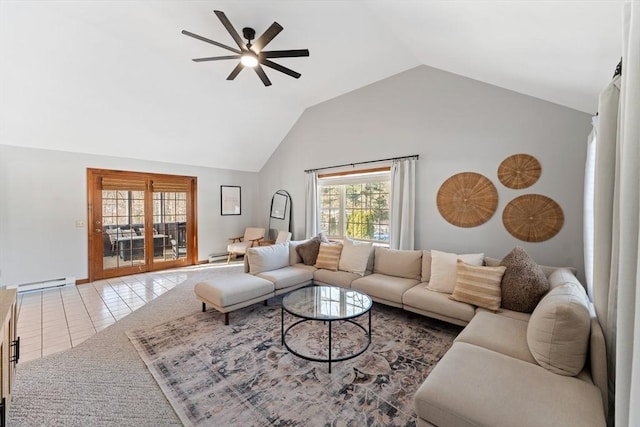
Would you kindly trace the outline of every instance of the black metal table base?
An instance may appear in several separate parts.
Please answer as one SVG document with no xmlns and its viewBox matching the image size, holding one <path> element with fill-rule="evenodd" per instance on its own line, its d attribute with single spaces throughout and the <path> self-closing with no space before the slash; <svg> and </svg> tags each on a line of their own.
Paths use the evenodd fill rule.
<svg viewBox="0 0 640 427">
<path fill-rule="evenodd" d="M 289 314 L 297 318 L 301 319 L 290 325 L 285 330 L 284 323 L 284 314 L 286 310 L 281 306 L 281 344 L 290 352 L 300 358 L 311 361 L 318 362 L 328 363 L 328 372 L 331 373 L 331 363 L 353 359 L 366 351 L 371 343 L 371 309 L 368 310 L 368 330 L 353 319 L 319 319 L 303 318 L 288 311 Z M 308 322 L 319 322 L 328 323 L 328 358 L 313 357 L 301 354 L 290 347 L 286 341 L 286 335 L 289 330 L 298 325 Z M 354 353 L 336 358 L 332 358 L 332 334 L 333 322 L 348 322 L 358 327 L 365 333 L 367 340 L 364 346 Z"/>
</svg>

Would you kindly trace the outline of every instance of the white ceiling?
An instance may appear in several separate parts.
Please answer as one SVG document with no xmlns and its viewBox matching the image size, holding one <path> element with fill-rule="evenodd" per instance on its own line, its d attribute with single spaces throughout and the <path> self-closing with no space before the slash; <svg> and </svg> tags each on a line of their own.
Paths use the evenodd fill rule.
<svg viewBox="0 0 640 427">
<path fill-rule="evenodd" d="M 431 66 L 590 113 L 596 110 L 598 93 L 608 81 L 621 55 L 622 0 L 590 1 L 503 1 L 313 0 L 249 1 L 46 1 L 0 0 L 0 144 L 117 156 L 258 172 L 306 108 L 422 64 Z M 311 57 L 275 60 L 303 74 L 299 81 L 265 67 L 273 85 L 265 88 L 252 70 L 243 70 L 234 82 L 225 79 L 236 64 L 232 61 L 193 63 L 192 58 L 230 54 L 221 48 L 179 34 L 184 29 L 231 46 L 233 42 L 212 10 L 223 10 L 236 28 L 253 27 L 259 35 L 275 20 L 285 28 L 269 45 L 269 50 L 309 48 Z"/>
</svg>

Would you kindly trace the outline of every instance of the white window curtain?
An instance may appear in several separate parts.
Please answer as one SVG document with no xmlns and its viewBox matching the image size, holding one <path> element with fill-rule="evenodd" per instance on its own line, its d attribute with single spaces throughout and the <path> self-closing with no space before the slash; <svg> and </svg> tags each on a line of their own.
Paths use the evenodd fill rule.
<svg viewBox="0 0 640 427">
<path fill-rule="evenodd" d="M 607 347 L 609 392 L 609 413 L 612 414 L 615 383 L 615 329 L 617 274 L 617 241 L 620 231 L 618 223 L 615 197 L 617 197 L 615 178 L 618 165 L 616 160 L 618 108 L 620 91 L 620 77 L 615 77 L 600 95 L 599 99 L 594 166 L 593 213 L 593 242 L 592 281 L 593 286 L 592 297 L 598 319 L 603 331 Z"/>
<path fill-rule="evenodd" d="M 635 1 L 624 5 L 622 77 L 613 80 L 600 96 L 595 165 L 594 198 L 593 297 L 599 321 L 603 327 L 607 344 L 609 364 L 610 397 L 615 396 L 609 411 L 610 418 L 615 413 L 615 426 L 640 426 L 640 328 L 640 275 L 639 262 L 640 224 L 640 110 L 640 2 Z"/>
<path fill-rule="evenodd" d="M 584 200 L 583 215 L 584 235 L 583 233 L 584 251 L 585 273 L 588 293 L 592 301 L 594 300 L 593 289 L 593 268 L 594 224 L 594 196 L 595 174 L 595 164 L 597 137 L 598 116 L 593 116 L 592 121 L 593 129 L 588 138 L 587 143 L 587 156 L 585 166 Z"/>
<path fill-rule="evenodd" d="M 391 187 L 390 224 L 389 247 L 395 249 L 414 250 L 415 220 L 415 170 L 416 158 L 406 158 L 408 159 L 394 160 L 391 169 Z"/>
<path fill-rule="evenodd" d="M 640 276 L 639 261 L 640 223 L 640 33 L 640 2 L 635 1 L 624 5 L 622 86 L 620 102 L 618 155 L 616 159 L 620 162 L 619 172 L 616 177 L 616 193 L 618 210 L 620 217 L 614 224 L 618 230 L 613 230 L 619 237 L 619 248 L 613 252 L 618 254 L 616 334 L 615 421 L 616 426 L 640 426 Z"/>
<path fill-rule="evenodd" d="M 318 206 L 318 175 L 317 171 L 311 171 L 306 173 L 305 213 L 305 236 L 308 238 L 312 237 L 318 234 L 319 227 Z"/>
</svg>

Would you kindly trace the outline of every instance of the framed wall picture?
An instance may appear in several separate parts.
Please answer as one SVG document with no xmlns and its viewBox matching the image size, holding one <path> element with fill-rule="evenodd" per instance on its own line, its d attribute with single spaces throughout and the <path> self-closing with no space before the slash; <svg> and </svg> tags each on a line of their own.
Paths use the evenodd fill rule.
<svg viewBox="0 0 640 427">
<path fill-rule="evenodd" d="M 227 186 L 221 185 L 221 215 L 241 215 L 241 186 Z"/>
<path fill-rule="evenodd" d="M 285 215 L 288 201 L 288 197 L 282 194 L 276 192 L 272 198 L 271 215 L 270 213 L 271 218 L 281 219 L 285 219 Z"/>
</svg>

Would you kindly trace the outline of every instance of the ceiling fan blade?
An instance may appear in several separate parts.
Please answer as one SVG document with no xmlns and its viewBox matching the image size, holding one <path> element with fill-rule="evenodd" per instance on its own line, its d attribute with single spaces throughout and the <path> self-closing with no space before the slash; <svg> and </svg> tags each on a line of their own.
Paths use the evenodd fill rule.
<svg viewBox="0 0 640 427">
<path fill-rule="evenodd" d="M 254 52 L 258 53 L 269 43 L 270 43 L 273 38 L 283 30 L 282 26 L 276 22 L 274 22 L 253 44 L 250 49 Z"/>
<path fill-rule="evenodd" d="M 244 69 L 244 66 L 240 61 L 236 67 L 235 67 L 227 78 L 227 80 L 234 80 L 237 75 Z"/>
<path fill-rule="evenodd" d="M 262 81 L 265 86 L 269 86 L 272 84 L 263 69 L 260 65 L 257 65 L 254 69 Z"/>
<path fill-rule="evenodd" d="M 302 75 L 286 67 L 280 65 L 269 60 L 266 59 L 261 61 L 262 64 L 266 66 L 286 74 L 297 79 Z"/>
<path fill-rule="evenodd" d="M 217 60 L 238 59 L 242 56 L 238 55 L 229 55 L 227 56 L 209 57 L 192 59 L 195 62 L 215 61 Z"/>
<path fill-rule="evenodd" d="M 295 57 L 309 57 L 309 49 L 296 49 L 294 50 L 286 50 L 266 51 L 260 52 L 260 56 L 266 58 L 272 58 Z"/>
<path fill-rule="evenodd" d="M 230 22 L 226 15 L 222 11 L 214 10 L 214 12 L 218 17 L 238 46 L 242 51 L 246 51 L 247 49 L 245 45 L 243 40 Z"/>
<path fill-rule="evenodd" d="M 229 46 L 223 44 L 206 38 L 195 34 L 185 30 L 182 30 L 182 34 L 192 37 L 197 39 L 214 45 L 231 51 L 239 54 L 242 53 L 238 50 Z"/>
</svg>

